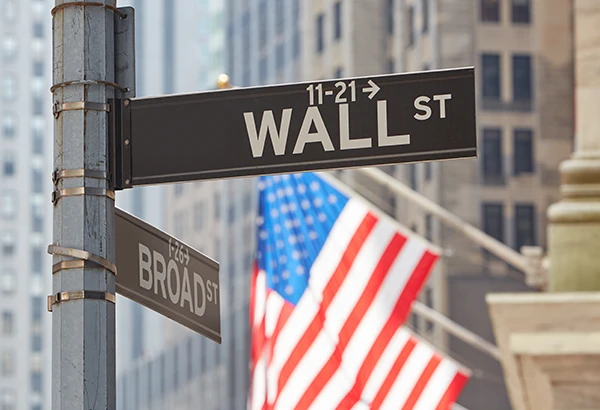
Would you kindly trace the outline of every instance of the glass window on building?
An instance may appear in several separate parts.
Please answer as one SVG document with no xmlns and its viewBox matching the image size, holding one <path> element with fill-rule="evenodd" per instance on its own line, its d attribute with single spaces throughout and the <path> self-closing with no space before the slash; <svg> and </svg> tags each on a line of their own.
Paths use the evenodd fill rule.
<svg viewBox="0 0 600 410">
<path fill-rule="evenodd" d="M 14 254 L 16 246 L 16 236 L 14 232 L 9 230 L 0 231 L 0 243 L 3 257 L 8 257 Z"/>
<path fill-rule="evenodd" d="M 267 4 L 266 0 L 262 0 L 259 5 L 259 15 L 258 13 L 259 21 L 259 37 L 258 48 L 261 49 L 265 47 L 267 43 L 268 18 Z M 281 3 L 278 0 L 277 3 Z"/>
<path fill-rule="evenodd" d="M 42 314 L 43 309 L 44 307 L 43 298 L 38 296 L 34 296 L 32 297 L 31 298 L 31 313 L 32 325 L 37 325 L 41 324 Z"/>
<path fill-rule="evenodd" d="M 32 111 L 34 115 L 42 115 L 43 113 L 44 100 L 40 97 L 34 97 L 32 100 Z"/>
<path fill-rule="evenodd" d="M 219 220 L 220 218 L 221 205 L 220 196 L 219 192 L 215 192 L 214 203 L 214 218 L 215 220 Z"/>
<path fill-rule="evenodd" d="M 430 162 L 426 162 L 423 164 L 424 174 L 424 180 L 426 181 L 430 181 L 432 176 L 432 163 Z"/>
<path fill-rule="evenodd" d="M 44 121 L 43 117 L 39 116 L 35 116 L 33 119 L 31 128 L 32 138 L 32 149 L 34 154 L 43 154 L 44 138 Z"/>
<path fill-rule="evenodd" d="M 486 22 L 500 22 L 500 0 L 479 0 L 480 8 L 480 15 L 481 21 Z"/>
<path fill-rule="evenodd" d="M 300 54 L 301 44 L 301 38 L 299 29 L 297 27 L 294 29 L 293 38 L 293 56 L 294 58 L 298 58 Z"/>
<path fill-rule="evenodd" d="M 249 212 L 252 208 L 252 206 L 253 196 L 249 193 L 244 194 L 243 203 L 244 210 L 245 212 Z"/>
<path fill-rule="evenodd" d="M 259 82 L 264 85 L 267 81 L 268 75 L 268 62 L 266 54 L 265 56 L 261 57 L 260 61 L 259 62 Z"/>
<path fill-rule="evenodd" d="M 44 73 L 44 65 L 43 61 L 34 61 L 33 64 L 33 75 L 37 77 L 43 77 Z"/>
<path fill-rule="evenodd" d="M 5 138 L 13 138 L 16 133 L 16 119 L 13 113 L 5 112 L 2 119 L 2 133 Z"/>
<path fill-rule="evenodd" d="M 31 388 L 33 392 L 41 393 L 42 389 L 42 376 L 41 372 L 37 371 L 35 371 L 31 373 Z"/>
<path fill-rule="evenodd" d="M 414 11 L 414 7 L 410 5 L 407 9 L 407 32 L 408 46 L 412 46 L 414 44 L 415 40 L 415 36 Z"/>
<path fill-rule="evenodd" d="M 11 23 L 16 21 L 18 0 L 6 0 L 5 2 L 4 0 L 3 11 L 4 17 L 7 22 Z"/>
<path fill-rule="evenodd" d="M 184 185 L 180 183 L 176 184 L 175 184 L 173 188 L 174 190 L 174 195 L 177 196 L 181 196 L 183 193 L 184 189 Z"/>
<path fill-rule="evenodd" d="M 317 16 L 316 25 L 316 50 L 319 54 L 323 51 L 324 47 L 324 31 L 325 17 L 322 13 Z"/>
<path fill-rule="evenodd" d="M 387 31 L 389 35 L 393 34 L 394 30 L 394 12 L 395 8 L 394 5 L 395 1 L 393 0 L 387 0 L 387 8 L 386 12 L 387 18 Z"/>
<path fill-rule="evenodd" d="M 518 175 L 524 173 L 534 173 L 534 160 L 533 145 L 532 130 L 528 129 L 515 129 L 513 137 L 514 167 L 514 175 Z"/>
<path fill-rule="evenodd" d="M 11 219 L 15 218 L 17 211 L 17 193 L 12 190 L 6 190 L 0 194 L 0 217 L 7 219 Z"/>
<path fill-rule="evenodd" d="M 175 214 L 174 219 L 174 235 L 179 238 L 180 238 L 184 237 L 187 233 L 186 229 L 187 225 L 187 213 L 184 211 L 180 211 Z"/>
<path fill-rule="evenodd" d="M 429 25 L 429 1 L 431 0 L 421 0 L 422 8 L 421 6 L 422 20 L 422 32 L 425 33 L 428 31 Z"/>
<path fill-rule="evenodd" d="M 0 389 L 0 410 L 16 410 L 17 400 L 16 392 L 13 390 L 8 388 Z"/>
<path fill-rule="evenodd" d="M 3 176 L 8 177 L 13 176 L 16 171 L 16 160 L 14 152 L 10 151 L 6 151 L 3 153 L 2 164 L 2 170 Z"/>
<path fill-rule="evenodd" d="M 11 101 L 15 99 L 17 94 L 17 82 L 15 77 L 12 73 L 4 74 L 2 79 L 0 93 L 2 97 L 5 101 Z"/>
<path fill-rule="evenodd" d="M 236 216 L 234 204 L 229 204 L 228 209 L 228 223 L 231 224 L 235 221 L 235 216 Z"/>
<path fill-rule="evenodd" d="M 199 232 L 203 229 L 204 225 L 204 217 L 205 207 L 203 202 L 199 202 L 194 205 L 194 231 Z"/>
<path fill-rule="evenodd" d="M 278 36 L 284 32 L 285 15 L 284 17 L 284 3 L 286 2 L 279 0 L 274 0 L 275 4 L 276 20 L 275 25 L 276 23 L 276 32 Z"/>
<path fill-rule="evenodd" d="M 484 99 L 493 100 L 499 100 L 500 98 L 501 81 L 500 56 L 499 54 L 483 54 L 481 57 L 482 77 L 482 93 Z"/>
<path fill-rule="evenodd" d="M 41 198 L 42 197 L 38 195 L 33 197 L 32 202 L 32 208 L 31 206 L 32 211 L 31 215 L 32 219 L 32 231 L 38 233 L 43 232 L 44 224 L 44 213 L 43 204 Z"/>
<path fill-rule="evenodd" d="M 535 206 L 532 204 L 517 204 L 515 207 L 515 249 L 519 251 L 522 246 L 534 246 L 536 243 L 536 228 L 535 217 L 536 219 Z"/>
<path fill-rule="evenodd" d="M 532 76 L 531 57 L 528 55 L 514 55 L 512 59 L 513 69 L 513 99 L 516 101 L 531 101 L 532 97 Z"/>
<path fill-rule="evenodd" d="M 42 273 L 43 267 L 43 259 L 45 254 L 40 246 L 33 246 L 31 249 L 31 254 L 32 258 L 31 261 L 31 265 L 32 273 L 37 275 Z"/>
<path fill-rule="evenodd" d="M 502 203 L 484 203 L 482 206 L 482 223 L 484 232 L 496 239 L 504 243 L 504 207 Z M 484 257 L 488 258 L 492 255 L 488 251 L 484 250 Z"/>
<path fill-rule="evenodd" d="M 33 169 L 32 172 L 32 189 L 34 193 L 43 193 L 43 180 L 44 180 L 42 172 L 40 169 Z"/>
<path fill-rule="evenodd" d="M 416 164 L 410 164 L 408 165 L 409 169 L 409 177 L 410 185 L 411 189 L 416 190 L 418 189 L 417 182 L 417 169 Z"/>
<path fill-rule="evenodd" d="M 7 296 L 15 293 L 17 288 L 17 283 L 15 271 L 11 268 L 4 267 L 0 272 L 0 293 Z"/>
<path fill-rule="evenodd" d="M 504 182 L 503 163 L 502 136 L 502 130 L 499 128 L 484 128 L 483 133 L 483 156 L 482 160 L 483 174 L 483 182 L 487 184 L 500 184 Z"/>
<path fill-rule="evenodd" d="M 276 50 L 276 66 L 277 70 L 279 70 L 284 67 L 285 61 L 285 52 L 284 45 L 285 44 L 281 43 L 277 45 Z"/>
<path fill-rule="evenodd" d="M 427 286 L 425 289 L 424 295 L 425 303 L 429 308 L 433 308 L 434 306 L 433 290 L 431 287 Z M 432 321 L 426 320 L 425 323 L 426 331 L 431 333 L 434 329 L 434 325 Z"/>
<path fill-rule="evenodd" d="M 14 316 L 13 312 L 8 310 L 4 310 L 3 312 L 2 310 L 1 323 L 0 330 L 2 335 L 7 337 L 13 335 L 14 331 Z"/>
<path fill-rule="evenodd" d="M 342 35 L 342 3 L 341 1 L 337 1 L 334 5 L 334 39 L 340 39 Z"/>
<path fill-rule="evenodd" d="M 529 0 L 511 0 L 512 22 L 515 23 L 530 23 L 531 18 L 530 13 L 531 5 Z"/>
<path fill-rule="evenodd" d="M 503 204 L 499 203 L 485 203 L 482 205 L 483 209 L 483 226 L 484 232 L 488 234 L 494 238 L 500 241 L 504 242 L 504 219 Z"/>
<path fill-rule="evenodd" d="M 18 46 L 16 38 L 12 34 L 8 34 L 3 37 L 2 43 L 2 54 L 5 61 L 10 62 L 16 57 L 17 53 Z"/>
<path fill-rule="evenodd" d="M 34 38 L 42 39 L 44 36 L 44 28 L 42 23 L 40 22 L 35 22 L 33 25 L 33 34 Z"/>
<path fill-rule="evenodd" d="M 395 73 L 395 60 L 393 59 L 389 59 L 388 62 L 388 67 L 387 69 L 388 73 Z"/>
<path fill-rule="evenodd" d="M 42 335 L 39 333 L 34 333 L 32 334 L 31 345 L 31 350 L 34 352 L 41 352 L 42 350 Z"/>
<path fill-rule="evenodd" d="M 0 357 L 0 375 L 7 377 L 13 375 L 15 370 L 15 352 L 11 349 L 6 348 L 1 351 Z"/>
<path fill-rule="evenodd" d="M 342 78 L 343 74 L 343 68 L 339 67 L 335 69 L 334 74 L 334 78 Z"/>
</svg>

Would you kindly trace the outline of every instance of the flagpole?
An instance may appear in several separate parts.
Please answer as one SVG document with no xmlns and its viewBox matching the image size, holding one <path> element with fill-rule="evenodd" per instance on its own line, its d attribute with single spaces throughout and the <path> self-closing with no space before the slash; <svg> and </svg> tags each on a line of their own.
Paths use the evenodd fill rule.
<svg viewBox="0 0 600 410">
<path fill-rule="evenodd" d="M 412 304 L 412 311 L 421 316 L 436 323 L 438 326 L 459 339 L 477 349 L 491 356 L 496 360 L 501 361 L 501 353 L 498 347 L 471 331 L 463 327 L 435 310 L 416 300 Z"/>
<path fill-rule="evenodd" d="M 544 275 L 547 267 L 547 258 L 540 257 L 534 252 L 529 255 L 530 249 L 527 249 L 527 254 L 521 254 L 472 225 L 462 220 L 430 199 L 408 187 L 404 184 L 388 174 L 376 168 L 357 168 L 355 171 L 359 172 L 371 178 L 394 192 L 419 205 L 432 214 L 438 217 L 443 222 L 459 231 L 485 249 L 516 268 L 525 273 L 527 282 L 533 284 L 539 284 L 539 279 L 540 275 Z"/>
</svg>

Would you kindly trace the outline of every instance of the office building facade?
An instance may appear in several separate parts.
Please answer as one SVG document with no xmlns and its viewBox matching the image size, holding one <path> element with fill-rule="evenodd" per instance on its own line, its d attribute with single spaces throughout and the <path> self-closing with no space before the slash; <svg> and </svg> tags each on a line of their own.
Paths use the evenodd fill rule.
<svg viewBox="0 0 600 410">
<path fill-rule="evenodd" d="M 381 167 L 389 173 L 469 223 L 516 249 L 527 244 L 545 247 L 546 207 L 558 199 L 558 164 L 572 151 L 573 115 L 573 69 L 570 0 L 389 0 L 381 1 L 343 0 L 228 0 L 226 10 L 226 68 L 234 85 L 243 86 L 471 66 L 476 67 L 478 159 L 449 161 Z M 445 252 L 420 296 L 421 301 L 493 341 L 484 295 L 489 292 L 526 290 L 523 274 L 489 254 L 467 238 L 444 225 L 432 215 L 350 170 L 336 173 L 345 182 L 408 227 L 441 246 Z M 222 304 L 240 303 L 239 311 L 246 310 L 248 286 L 235 292 L 226 287 L 230 274 L 238 270 L 225 267 L 248 249 L 236 247 L 235 236 L 222 236 L 193 227 L 194 203 L 239 183 L 241 197 L 245 197 L 245 180 L 212 182 L 211 189 L 190 184 L 170 191 L 167 208 L 173 229 L 199 246 L 222 263 Z M 510 409 L 500 366 L 494 360 L 447 335 L 432 323 L 413 315 L 407 325 L 458 360 L 476 371 L 459 402 L 468 408 Z M 227 388 L 246 389 L 247 379 L 232 379 L 247 372 L 246 363 L 236 359 L 225 367 L 216 366 L 209 380 L 220 380 Z M 191 383 L 191 394 L 211 408 L 216 389 L 205 395 L 199 383 L 213 383 L 200 377 Z M 247 339 L 239 340 L 235 324 L 232 339 L 223 341 L 248 350 Z M 211 226 L 218 226 L 220 220 L 207 208 Z M 243 408 L 239 400 L 224 408 Z M 228 312 L 223 321 L 224 336 L 228 325 Z M 216 350 L 203 353 L 211 361 Z M 188 391 L 190 385 L 181 384 L 180 391 Z M 177 337 L 179 344 L 191 336 Z"/>
<path fill-rule="evenodd" d="M 0 17 L 0 266 L 0 408 L 6 410 L 48 409 L 50 398 L 51 352 L 51 317 L 46 311 L 46 296 L 51 285 L 51 257 L 45 252 L 51 240 L 52 218 L 52 205 L 50 201 L 52 160 L 52 102 L 49 90 L 51 83 L 51 2 L 46 0 L 1 0 L 0 6 L 3 11 Z"/>
</svg>

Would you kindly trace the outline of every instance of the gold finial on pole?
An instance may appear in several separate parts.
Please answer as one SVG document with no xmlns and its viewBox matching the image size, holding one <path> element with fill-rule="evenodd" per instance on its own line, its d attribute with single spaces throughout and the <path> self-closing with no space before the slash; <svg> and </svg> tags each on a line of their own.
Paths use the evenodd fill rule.
<svg viewBox="0 0 600 410">
<path fill-rule="evenodd" d="M 224 74 L 220 74 L 217 79 L 217 88 L 220 89 L 224 89 L 231 88 L 229 77 L 228 75 Z"/>
</svg>

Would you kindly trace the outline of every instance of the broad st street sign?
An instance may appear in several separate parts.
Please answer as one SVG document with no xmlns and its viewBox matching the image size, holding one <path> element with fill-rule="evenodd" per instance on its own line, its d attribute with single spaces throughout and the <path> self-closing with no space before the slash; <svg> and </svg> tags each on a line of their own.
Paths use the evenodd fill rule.
<svg viewBox="0 0 600 410">
<path fill-rule="evenodd" d="M 244 88 L 120 101 L 115 108 L 116 140 L 116 189 L 139 185 L 256 175 L 472 157 L 476 157 L 475 89 L 473 68 L 457 69 L 320 81 L 274 86 Z"/>
<path fill-rule="evenodd" d="M 117 267 L 116 286 L 118 293 L 159 313 L 221 344 L 219 281 L 219 264 L 178 240 L 141 220 L 117 208 L 115 221 L 116 239 L 116 263 Z"/>
</svg>

